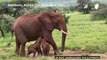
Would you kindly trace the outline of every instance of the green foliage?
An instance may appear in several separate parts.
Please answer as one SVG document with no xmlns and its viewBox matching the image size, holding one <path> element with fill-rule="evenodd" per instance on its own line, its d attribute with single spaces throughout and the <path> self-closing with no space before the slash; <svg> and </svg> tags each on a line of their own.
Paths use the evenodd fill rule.
<svg viewBox="0 0 107 60">
<path fill-rule="evenodd" d="M 102 2 L 97 1 L 93 2 L 94 6 L 95 4 L 99 4 L 99 8 L 97 9 L 102 9 L 106 7 L 107 7 L 107 3 L 106 2 Z"/>
<path fill-rule="evenodd" d="M 63 15 L 65 19 L 65 22 L 68 23 L 69 23 L 69 20 L 70 16 Z"/>
<path fill-rule="evenodd" d="M 29 11 L 32 13 L 38 13 L 42 11 L 48 11 L 52 12 L 56 10 L 58 8 L 56 7 L 34 7 Z"/>
<path fill-rule="evenodd" d="M 96 11 L 93 11 L 91 19 L 92 17 L 92 20 L 96 20 L 103 19 L 107 18 L 107 8 L 102 8 L 104 9 L 100 9 Z"/>
<path fill-rule="evenodd" d="M 22 4 L 22 5 L 25 4 L 34 4 L 38 3 L 34 0 L 29 0 L 31 1 L 27 0 L 26 1 L 24 0 L 7 0 L 9 1 L 5 0 L 1 0 L 3 1 L 0 1 L 0 16 L 2 15 L 4 16 L 0 17 L 0 27 L 2 30 L 6 32 L 10 30 L 12 24 L 14 19 L 20 16 L 25 14 L 26 12 L 26 14 L 30 12 L 28 12 L 29 10 L 29 9 L 33 8 L 28 6 L 27 7 L 23 6 L 7 6 L 7 4 Z M 6 3 L 6 6 L 3 5 L 5 5 Z"/>
<path fill-rule="evenodd" d="M 89 0 L 77 0 L 77 3 L 83 4 L 86 3 L 91 3 L 93 1 Z"/>
<path fill-rule="evenodd" d="M 10 0 L 6 1 L 0 1 L 0 14 L 8 14 L 14 17 L 18 17 L 23 14 L 27 12 L 20 13 L 22 12 L 20 11 L 25 11 L 25 9 L 30 9 L 34 6 L 23 6 L 25 4 L 30 4 L 34 5 L 37 4 L 37 1 L 33 0 Z M 7 6 L 7 4 L 18 4 L 23 5 L 21 6 Z M 5 5 L 6 5 L 6 6 L 5 7 Z"/>
<path fill-rule="evenodd" d="M 65 12 L 69 12 L 69 11 L 73 12 L 74 10 L 74 6 L 70 6 L 66 7 L 63 7 L 59 10 L 63 10 Z"/>
<path fill-rule="evenodd" d="M 0 21 L 0 25 L 3 30 L 7 32 L 10 30 L 14 19 L 15 18 L 11 16 L 6 14 L 3 14 L 3 16 L 1 20 Z"/>
<path fill-rule="evenodd" d="M 78 5 L 75 7 L 75 11 L 76 10 L 80 12 L 82 12 L 85 5 L 88 4 L 89 8 L 90 11 L 93 4 L 91 0 L 77 0 Z"/>
<path fill-rule="evenodd" d="M 91 20 L 99 20 L 107 18 L 107 4 L 105 3 L 98 2 L 94 2 L 94 4 L 97 3 L 99 3 L 99 8 L 96 10 L 92 12 Z"/>
</svg>

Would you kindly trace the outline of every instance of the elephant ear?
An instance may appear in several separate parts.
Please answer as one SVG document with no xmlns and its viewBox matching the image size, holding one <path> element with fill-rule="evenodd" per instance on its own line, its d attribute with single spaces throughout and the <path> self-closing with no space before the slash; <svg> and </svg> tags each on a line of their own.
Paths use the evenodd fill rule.
<svg viewBox="0 0 107 60">
<path fill-rule="evenodd" d="M 45 11 L 43 12 L 41 12 L 38 17 L 39 21 L 43 24 L 43 26 L 49 30 L 51 30 L 51 32 L 54 28 L 53 27 L 52 21 L 50 15 L 51 17 L 52 13 Z"/>
</svg>

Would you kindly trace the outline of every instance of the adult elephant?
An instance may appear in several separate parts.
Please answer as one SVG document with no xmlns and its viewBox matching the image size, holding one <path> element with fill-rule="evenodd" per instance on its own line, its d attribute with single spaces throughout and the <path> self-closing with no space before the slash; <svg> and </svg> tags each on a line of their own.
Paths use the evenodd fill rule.
<svg viewBox="0 0 107 60">
<path fill-rule="evenodd" d="M 52 31 L 55 29 L 60 29 L 58 30 L 62 31 L 62 52 L 64 49 L 66 36 L 67 32 L 67 28 L 65 23 L 64 18 L 61 14 L 57 12 L 58 13 L 53 13 L 45 11 L 42 12 L 38 13 L 40 14 L 30 14 L 24 15 L 18 18 L 14 23 L 12 27 L 12 31 L 15 33 L 16 39 L 16 53 L 22 56 L 25 56 L 25 46 L 26 42 L 32 41 L 35 40 L 41 36 L 43 38 L 52 46 L 54 50 L 54 51 L 55 56 L 58 52 L 58 50 L 56 44 L 53 39 L 52 35 Z"/>
</svg>

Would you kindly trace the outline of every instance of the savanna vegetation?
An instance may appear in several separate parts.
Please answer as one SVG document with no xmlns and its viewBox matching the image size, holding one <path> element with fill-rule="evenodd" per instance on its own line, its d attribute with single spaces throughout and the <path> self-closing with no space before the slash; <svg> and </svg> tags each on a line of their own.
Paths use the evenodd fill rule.
<svg viewBox="0 0 107 60">
<path fill-rule="evenodd" d="M 107 37 L 106 38 L 107 34 L 107 27 L 106 29 L 107 23 L 106 25 L 104 20 L 96 21 L 91 21 L 90 14 L 85 15 L 81 13 L 77 12 L 72 13 L 72 12 L 70 13 L 65 14 L 68 16 L 70 16 L 69 23 L 68 25 L 67 23 L 68 31 L 68 35 L 66 41 L 66 50 L 79 50 L 88 51 L 92 53 L 107 53 L 107 48 L 106 50 L 107 44 L 107 39 L 106 41 Z M 0 59 L 17 59 L 15 60 L 24 59 L 32 59 L 34 58 L 26 57 L 22 57 L 18 56 L 14 53 L 15 47 L 15 37 L 13 38 L 12 43 L 10 47 L 7 47 L 7 44 L 10 40 L 11 34 L 9 33 L 7 33 L 5 38 L 1 37 L 0 39 L 0 43 L 3 43 L 0 46 Z M 60 32 L 57 30 L 56 29 L 53 33 L 53 36 L 57 45 L 60 50 L 61 47 L 61 32 Z M 47 58 L 55 59 L 52 57 L 45 58 L 47 57 L 45 57 L 39 58 L 40 57 L 34 59 L 49 59 Z M 26 47 L 26 49 L 28 45 L 33 43 L 34 42 L 29 42 Z"/>
</svg>

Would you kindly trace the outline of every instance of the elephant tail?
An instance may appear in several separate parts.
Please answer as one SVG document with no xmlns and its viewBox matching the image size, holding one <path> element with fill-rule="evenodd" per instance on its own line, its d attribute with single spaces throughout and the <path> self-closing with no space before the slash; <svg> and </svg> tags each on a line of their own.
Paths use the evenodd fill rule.
<svg viewBox="0 0 107 60">
<path fill-rule="evenodd" d="M 7 44 L 7 47 L 10 47 L 13 37 L 13 36 L 14 31 L 12 27 L 10 31 L 11 32 L 11 36 L 10 40 Z"/>
</svg>

